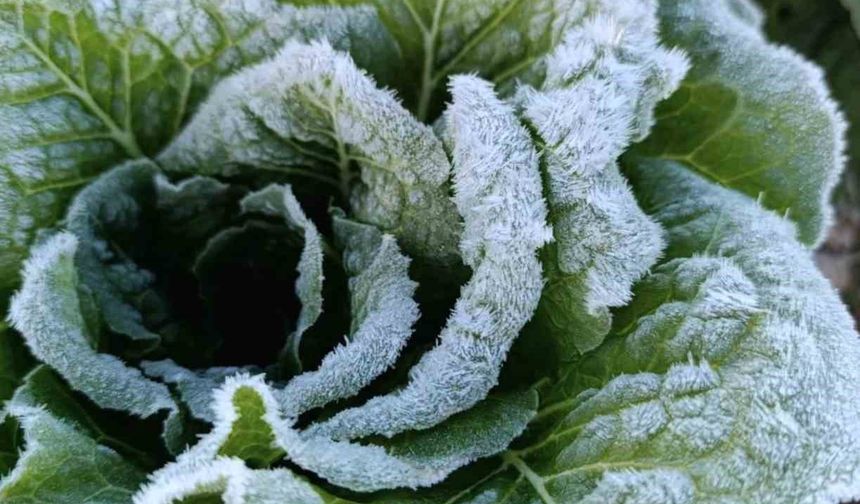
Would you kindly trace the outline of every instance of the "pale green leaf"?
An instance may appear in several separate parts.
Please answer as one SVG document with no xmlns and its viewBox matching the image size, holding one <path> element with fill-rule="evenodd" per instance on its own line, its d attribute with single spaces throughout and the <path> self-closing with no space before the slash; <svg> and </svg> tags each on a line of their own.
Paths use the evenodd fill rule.
<svg viewBox="0 0 860 504">
<path fill-rule="evenodd" d="M 134 497 L 133 504 L 174 504 L 178 502 L 201 502 L 231 504 L 323 504 L 323 500 L 315 489 L 285 469 L 261 470 L 250 470 L 240 459 L 220 457 L 210 461 L 198 460 L 191 461 L 184 465 L 172 465 L 150 476 L 150 480 Z"/>
<path fill-rule="evenodd" d="M 283 419 L 272 390 L 259 376 L 238 375 L 227 380 L 213 395 L 213 407 L 217 417 L 213 430 L 171 464 L 156 473 L 152 481 L 162 480 L 162 475 L 177 474 L 188 469 L 190 481 L 200 462 L 216 462 L 226 456 L 237 456 L 253 466 L 264 466 L 282 456 L 334 484 L 360 491 L 369 491 L 388 488 L 429 486 L 438 482 L 454 470 L 478 458 L 490 456 L 504 449 L 516 437 L 522 433 L 535 411 L 537 395 L 531 392 L 494 397 L 432 429 L 395 440 L 388 446 L 363 445 L 317 437 L 296 431 L 291 425 L 291 419 Z"/>
<path fill-rule="evenodd" d="M 367 9 L 299 9 L 270 0 L 249 2 L 238 0 L 108 0 L 3 0 L 0 4 L 0 121 L 4 126 L 0 131 L 0 295 L 16 286 L 18 270 L 38 229 L 50 226 L 61 217 L 70 196 L 99 173 L 122 160 L 157 153 L 174 135 L 214 82 L 240 68 L 271 55 L 285 40 L 327 38 L 339 49 L 356 49 L 358 60 L 381 73 L 394 58 L 375 59 L 379 54 L 393 54 L 393 42 L 386 36 L 374 13 Z"/>
<path fill-rule="evenodd" d="M 852 319 L 812 262 L 810 252 L 797 241 L 794 223 L 761 207 L 743 194 L 721 188 L 672 161 L 648 161 L 632 169 L 634 186 L 646 210 L 668 230 L 667 259 L 637 287 L 635 300 L 618 314 L 619 327 L 601 347 L 578 362 L 543 400 L 535 430 L 548 425 L 548 433 L 531 444 L 506 453 L 498 470 L 453 502 L 468 502 L 482 494 L 514 504 L 538 502 L 635 503 L 765 502 L 842 502 L 858 495 L 860 478 L 860 402 L 860 370 L 855 363 L 860 356 Z"/>
<path fill-rule="evenodd" d="M 518 79 L 540 80 L 543 69 L 543 58 L 561 39 L 566 29 L 581 19 L 594 2 L 574 0 L 482 0 L 462 1 L 440 0 L 371 0 L 386 27 L 395 39 L 403 56 L 403 69 L 400 81 L 395 83 L 399 93 L 414 111 L 419 119 L 426 121 L 440 112 L 447 81 L 450 75 L 465 72 L 474 72 L 503 86 L 511 87 Z M 360 0 L 338 0 L 337 3 L 351 5 L 364 2 Z M 299 0 L 303 4 L 324 3 L 320 0 Z"/>
<path fill-rule="evenodd" d="M 43 408 L 57 419 L 66 422 L 101 445 L 111 448 L 128 461 L 140 468 L 152 469 L 163 463 L 167 453 L 158 446 L 153 446 L 153 442 L 160 443 L 158 438 L 160 429 L 157 423 L 151 422 L 149 426 L 145 425 L 133 418 L 117 412 L 103 410 L 80 394 L 76 394 L 58 375 L 45 365 L 39 365 L 28 374 L 10 401 L 11 405 Z"/>
</svg>

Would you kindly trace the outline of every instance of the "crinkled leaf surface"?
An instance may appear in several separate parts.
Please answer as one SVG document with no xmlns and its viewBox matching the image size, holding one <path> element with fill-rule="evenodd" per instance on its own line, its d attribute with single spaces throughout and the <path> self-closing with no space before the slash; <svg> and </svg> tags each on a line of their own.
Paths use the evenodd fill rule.
<svg viewBox="0 0 860 504">
<path fill-rule="evenodd" d="M 809 250 L 827 222 L 825 203 L 841 161 L 841 124 L 815 70 L 792 53 L 763 41 L 760 13 L 744 0 L 666 0 L 660 7 L 663 34 L 656 36 L 656 3 L 633 0 L 375 1 L 373 7 L 299 9 L 265 0 L 195 0 L 117 3 L 55 0 L 0 3 L 0 47 L 12 50 L 0 56 L 0 120 L 0 169 L 16 183 L 0 185 L 12 242 L 0 265 L 14 275 L 37 227 L 51 226 L 76 188 L 86 185 L 68 217 L 69 232 L 43 232 L 23 270 L 24 285 L 12 304 L 11 322 L 42 365 L 27 375 L 3 414 L 0 455 L 18 464 L 0 488 L 37 502 L 235 503 L 304 502 L 474 503 L 835 502 L 860 495 L 860 353 L 849 317 L 811 262 Z M 220 284 L 231 260 L 257 275 L 281 274 L 260 266 L 273 259 L 298 278 L 295 316 L 274 317 L 273 328 L 236 302 L 263 299 L 257 284 Z M 313 332 L 312 370 L 297 376 L 261 362 L 229 368 L 224 353 L 263 345 L 245 335 L 282 336 L 302 326 Z M 165 465 L 167 452 L 151 461 L 135 452 L 166 417 L 166 439 L 173 452 L 193 429 L 211 429 Z M 572 359 L 521 339 L 524 325 L 536 317 L 533 327 L 559 327 Z M 652 128 L 654 104 L 674 89 L 687 67 L 675 44 L 688 51 L 693 68 L 676 95 L 656 110 L 656 132 L 617 166 L 617 157 Z M 326 276 L 326 312 L 336 300 L 351 321 L 323 323 L 320 264 L 344 272 Z M 161 290 L 181 274 L 180 296 L 152 299 L 142 289 Z M 546 306 L 547 282 L 567 287 Z M 174 307 L 195 314 L 186 325 L 171 318 Z M 124 419 L 135 440 L 107 427 Z M 445 285 L 446 296 L 425 296 L 415 282 L 429 290 Z M 442 107 L 447 83 L 452 103 L 431 127 Z M 193 177 L 174 184 L 154 172 Z M 137 342 L 152 345 L 136 353 L 122 346 Z M 160 466 L 131 497 L 147 470 Z M 321 237 L 331 234 L 340 259 Z M 518 337 L 522 352 L 507 355 Z"/>
<path fill-rule="evenodd" d="M 336 400 L 353 396 L 393 365 L 411 335 L 413 326 L 418 317 L 418 307 L 412 298 L 416 285 L 408 276 L 409 260 L 403 256 L 392 236 L 383 234 L 374 227 L 351 221 L 336 214 L 334 220 L 335 235 L 344 245 L 344 266 L 351 277 L 349 281 L 352 331 L 344 344 L 338 346 L 324 358 L 317 369 L 300 374 L 288 382 L 276 395 L 286 415 L 293 417 Z M 351 373 L 343 373 L 342 369 L 350 369 Z"/>
<path fill-rule="evenodd" d="M 397 42 L 405 66 L 400 79 L 396 84 L 399 92 L 422 121 L 438 114 L 447 78 L 456 73 L 475 72 L 502 85 L 509 84 L 518 78 L 537 79 L 541 76 L 542 57 L 558 43 L 567 28 L 581 19 L 593 2 L 572 0 L 476 0 L 472 1 L 428 0 L 372 0 L 383 22 Z M 338 4 L 351 5 L 362 3 L 355 0 L 337 0 Z M 317 0 L 300 0 L 306 4 L 324 3 Z"/>
<path fill-rule="evenodd" d="M 657 126 L 638 152 L 681 162 L 694 171 L 721 185 L 739 190 L 754 198 L 760 198 L 764 206 L 787 215 L 799 225 L 799 240 L 809 245 L 817 245 L 830 221 L 829 196 L 838 179 L 842 162 L 844 122 L 830 99 L 820 70 L 790 50 L 767 43 L 761 32 L 758 11 L 746 1 L 675 0 L 661 3 L 662 35 L 666 43 L 676 44 L 686 51 L 692 62 L 692 69 L 678 91 L 657 110 Z"/>
<path fill-rule="evenodd" d="M 386 447 L 363 445 L 303 435 L 292 429 L 288 419 L 282 420 L 271 389 L 259 378 L 245 375 L 231 378 L 214 393 L 215 427 L 198 444 L 179 456 L 178 460 L 155 473 L 151 478 L 152 483 L 138 494 L 138 500 L 167 491 L 158 485 L 174 477 L 179 484 L 204 477 L 210 464 L 224 464 L 230 455 L 246 462 L 233 470 L 233 477 L 241 477 L 248 467 L 263 467 L 282 456 L 340 486 L 366 491 L 382 488 L 427 486 L 438 481 L 455 469 L 477 458 L 485 457 L 502 451 L 512 439 L 520 435 L 535 412 L 537 397 L 533 391 L 494 397 L 432 429 L 394 440 Z M 212 491 L 211 487 L 193 489 L 193 492 L 205 494 Z M 228 483 L 229 477 L 220 474 L 219 484 Z"/>
<path fill-rule="evenodd" d="M 76 251 L 75 261 L 83 287 L 98 307 L 101 319 L 113 331 L 150 346 L 157 344 L 159 337 L 144 326 L 140 312 L 127 301 L 129 297 L 138 295 L 148 287 L 152 280 L 152 274 L 138 267 L 129 257 L 123 257 L 112 249 L 113 233 L 135 233 L 140 231 L 144 221 L 153 218 L 146 211 L 154 207 L 155 191 L 154 181 L 157 168 L 150 161 L 131 161 L 107 172 L 89 185 L 77 195 L 70 207 L 65 220 L 66 228 L 77 237 L 79 245 Z M 99 334 L 93 334 L 94 340 L 98 342 Z"/>
<path fill-rule="evenodd" d="M 460 247 L 464 263 L 473 269 L 473 276 L 464 288 L 435 348 L 427 352 L 410 372 L 410 384 L 392 393 L 372 398 L 361 406 L 345 410 L 311 429 L 312 434 L 344 439 L 352 439 L 373 434 L 389 436 L 409 430 L 428 428 L 454 414 L 474 406 L 497 384 L 500 368 L 513 341 L 536 308 L 543 284 L 537 250 L 552 238 L 546 223 L 546 207 L 542 196 L 537 156 L 524 127 L 520 125 L 511 107 L 498 99 L 490 83 L 474 76 L 458 76 L 451 81 L 453 103 L 447 114 L 454 161 L 455 202 L 465 222 Z"/>
<path fill-rule="evenodd" d="M 860 129 L 857 125 L 860 121 L 860 97 L 855 91 L 860 85 L 860 73 L 856 70 L 860 65 L 860 31 L 854 31 L 851 21 L 846 15 L 845 7 L 850 7 L 852 1 L 821 2 L 802 0 L 758 0 L 765 15 L 761 21 L 768 36 L 773 41 L 789 45 L 821 66 L 834 97 L 848 120 L 847 170 L 845 174 L 846 184 L 857 185 L 853 178 L 860 170 Z M 843 189 L 843 196 L 849 196 L 851 204 L 858 205 L 852 189 Z M 860 6 L 856 1 L 854 5 Z"/>
<path fill-rule="evenodd" d="M 608 308 L 621 306 L 630 299 L 630 286 L 655 262 L 663 246 L 660 228 L 641 212 L 627 184 L 618 172 L 616 160 L 630 144 L 646 136 L 653 122 L 653 107 L 675 89 L 688 67 L 683 55 L 658 45 L 656 7 L 653 2 L 610 2 L 597 5 L 580 29 L 570 31 L 547 59 L 545 80 L 538 89 L 520 87 L 518 101 L 543 148 L 548 204 L 556 241 L 542 252 L 548 281 L 533 329 L 545 338 L 556 340 L 562 354 L 558 358 L 567 362 L 598 346 L 612 323 Z"/>
</svg>

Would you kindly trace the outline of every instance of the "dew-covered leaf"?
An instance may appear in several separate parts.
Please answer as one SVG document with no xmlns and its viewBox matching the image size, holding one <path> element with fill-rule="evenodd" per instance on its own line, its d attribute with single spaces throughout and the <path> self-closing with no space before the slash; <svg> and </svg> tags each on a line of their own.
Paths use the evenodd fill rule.
<svg viewBox="0 0 860 504">
<path fill-rule="evenodd" d="M 800 240 L 811 247 L 819 243 L 830 221 L 829 198 L 843 165 L 845 123 L 829 96 L 821 70 L 787 48 L 769 44 L 761 34 L 759 10 L 747 0 L 674 0 L 661 3 L 662 35 L 665 43 L 676 44 L 688 54 L 692 63 L 691 70 L 677 92 L 657 109 L 657 126 L 636 154 L 681 162 L 690 169 L 721 185 L 741 191 L 753 198 L 759 198 L 765 206 L 798 222 Z"/>
</svg>

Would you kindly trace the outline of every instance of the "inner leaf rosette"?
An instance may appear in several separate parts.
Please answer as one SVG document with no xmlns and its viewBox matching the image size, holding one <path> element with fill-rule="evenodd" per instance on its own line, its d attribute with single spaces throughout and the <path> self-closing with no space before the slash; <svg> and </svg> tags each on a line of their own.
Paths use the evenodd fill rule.
<svg viewBox="0 0 860 504">
<path fill-rule="evenodd" d="M 822 204 L 840 167 L 843 125 L 814 68 L 796 56 L 762 41 L 754 8 L 744 0 L 705 1 L 577 0 L 430 0 L 354 2 L 199 0 L 136 2 L 0 0 L 0 120 L 0 195 L 6 250 L 0 252 L 0 289 L 19 288 L 9 302 L 9 327 L 0 327 L 0 372 L 12 385 L 1 389 L 0 454 L 0 501 L 177 503 L 480 502 L 733 502 L 747 494 L 777 502 L 854 496 L 860 469 L 860 431 L 850 421 L 860 403 L 809 395 L 825 386 L 847 397 L 860 386 L 860 354 L 845 314 L 812 267 L 804 244 L 817 242 L 828 214 Z M 727 160 L 709 152 L 728 126 L 735 125 L 745 149 L 755 140 L 797 149 L 801 159 L 786 164 L 791 181 L 814 173 L 808 192 L 774 182 L 776 169 L 750 154 Z M 754 85 L 770 78 L 754 61 L 780 59 L 792 108 L 782 129 L 755 123 L 754 112 L 779 100 Z M 845 363 L 839 376 L 827 373 L 833 362 Z"/>
</svg>

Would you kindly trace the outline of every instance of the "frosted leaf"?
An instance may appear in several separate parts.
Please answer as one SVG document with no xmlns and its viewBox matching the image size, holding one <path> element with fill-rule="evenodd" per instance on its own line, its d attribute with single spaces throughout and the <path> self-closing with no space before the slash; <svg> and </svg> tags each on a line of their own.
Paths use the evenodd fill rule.
<svg viewBox="0 0 860 504">
<path fill-rule="evenodd" d="M 830 195 L 844 164 L 845 123 L 830 97 L 821 70 L 789 49 L 767 43 L 757 22 L 747 13 L 758 9 L 747 0 L 663 2 L 660 11 L 666 43 L 678 44 L 690 57 L 694 67 L 675 95 L 659 107 L 657 114 L 660 119 L 651 136 L 635 154 L 679 161 L 693 171 L 721 185 L 741 191 L 753 198 L 760 198 L 764 206 L 789 217 L 799 224 L 800 240 L 810 246 L 818 244 L 830 222 Z"/>
<path fill-rule="evenodd" d="M 395 44 L 385 33 L 374 12 L 367 8 L 329 8 L 299 9 L 270 0 L 3 0 L 0 4 L 0 124 L 5 125 L 0 131 L 0 294 L 17 284 L 18 270 L 38 229 L 52 225 L 60 218 L 71 195 L 105 169 L 126 159 L 155 154 L 174 136 L 189 113 L 221 77 L 273 54 L 284 41 L 294 37 L 304 40 L 327 39 L 340 50 L 355 50 L 357 60 L 382 76 L 390 72 L 389 64 L 397 62 Z"/>
<path fill-rule="evenodd" d="M 0 479 L 0 501 L 9 504 L 25 504 L 34 502 L 58 504 L 76 504 L 86 502 L 127 502 L 144 477 L 143 473 L 115 452 L 97 443 L 68 424 L 56 418 L 43 409 L 27 406 L 15 405 L 9 408 L 9 414 L 17 419 L 24 431 L 24 450 L 15 469 Z"/>
<path fill-rule="evenodd" d="M 459 1 L 435 0 L 424 1 L 372 0 L 383 22 L 396 41 L 403 56 L 400 79 L 394 83 L 399 93 L 422 121 L 434 116 L 445 92 L 444 85 L 450 75 L 463 72 L 475 72 L 498 83 L 502 87 L 510 87 L 518 80 L 540 80 L 543 68 L 543 56 L 559 42 L 566 29 L 581 19 L 589 5 L 581 0 L 481 0 Z M 335 3 L 352 4 L 352 0 L 339 0 Z M 320 0 L 311 0 L 304 3 L 325 3 Z"/>
<path fill-rule="evenodd" d="M 167 410 L 164 437 L 169 447 L 176 448 L 181 434 L 178 409 L 166 386 L 146 379 L 138 370 L 129 367 L 121 360 L 111 355 L 99 353 L 90 345 L 95 336 L 91 334 L 81 310 L 81 301 L 79 295 L 80 281 L 75 265 L 75 258 L 78 242 L 74 235 L 62 231 L 36 247 L 24 266 L 22 287 L 12 300 L 8 316 L 12 326 L 20 332 L 33 355 L 40 361 L 52 367 L 75 389 L 85 394 L 101 407 L 126 411 L 134 415 L 146 418 Z"/>
<path fill-rule="evenodd" d="M 215 367 L 193 371 L 178 365 L 170 359 L 159 361 L 142 361 L 141 366 L 142 371 L 148 376 L 176 386 L 182 401 L 188 408 L 191 414 L 196 418 L 214 424 L 215 418 L 211 401 L 213 391 L 221 386 L 227 378 L 240 373 L 259 372 L 255 367 Z"/>
<path fill-rule="evenodd" d="M 344 261 L 346 272 L 352 276 L 350 283 L 354 331 L 345 342 L 325 357 L 319 367 L 295 377 L 283 388 L 275 392 L 287 416 L 296 416 L 303 412 L 355 394 L 392 366 L 411 334 L 412 327 L 418 317 L 418 307 L 412 299 L 416 285 L 408 276 L 409 260 L 401 254 L 393 237 L 381 233 L 373 227 L 350 221 L 341 215 L 334 215 L 334 225 L 336 237 L 344 243 Z M 175 385 L 195 417 L 214 422 L 210 407 L 210 394 L 229 376 L 247 368 L 219 368 L 202 371 L 190 371 L 168 361 L 143 362 L 143 369 L 149 375 Z M 282 188 L 274 187 L 248 196 L 243 203 L 244 211 L 263 210 L 270 196 L 283 197 Z"/>
<path fill-rule="evenodd" d="M 194 460 L 182 465 L 172 465 L 150 476 L 150 481 L 134 495 L 133 504 L 171 504 L 188 499 L 214 499 L 225 504 L 321 504 L 325 502 L 319 493 L 308 484 L 286 469 L 254 470 L 247 467 L 240 459 L 224 457 L 219 457 L 213 460 Z"/>
<path fill-rule="evenodd" d="M 520 88 L 517 102 L 542 143 L 548 190 L 547 195 L 556 242 L 543 253 L 549 283 L 538 312 L 536 330 L 559 341 L 567 360 L 598 347 L 611 325 L 610 308 L 624 305 L 631 298 L 630 287 L 657 259 L 663 246 L 660 228 L 641 212 L 624 178 L 619 174 L 616 161 L 629 145 L 645 136 L 653 123 L 653 109 L 657 101 L 668 96 L 676 87 L 688 67 L 682 54 L 660 47 L 657 32 L 656 2 L 628 1 L 597 2 L 583 25 L 570 29 L 561 44 L 546 58 L 546 78 L 539 89 Z"/>
<path fill-rule="evenodd" d="M 153 423 L 140 420 L 122 412 L 103 410 L 80 394 L 76 393 L 58 374 L 49 367 L 43 364 L 37 366 L 26 375 L 7 404 L 9 408 L 21 406 L 37 407 L 43 409 L 55 418 L 69 424 L 82 434 L 90 438 L 98 444 L 116 451 L 120 456 L 135 466 L 143 468 L 154 468 L 158 463 L 158 459 L 166 453 L 160 447 L 159 433 L 147 428 Z"/>
<path fill-rule="evenodd" d="M 259 212 L 284 218 L 290 228 L 302 233 L 303 245 L 300 258 L 296 267 L 299 275 L 295 285 L 296 294 L 302 305 L 294 331 L 289 335 L 284 351 L 285 357 L 291 361 L 294 369 L 302 370 L 301 360 L 299 352 L 302 335 L 316 322 L 322 312 L 323 260 L 323 240 L 313 222 L 306 217 L 289 185 L 279 186 L 272 185 L 247 196 L 241 201 L 242 212 Z"/>
<path fill-rule="evenodd" d="M 540 416 L 549 433 L 530 446 L 506 452 L 503 458 L 522 478 L 495 478 L 462 495 L 461 502 L 489 487 L 512 495 L 511 503 L 556 502 L 692 503 L 697 502 L 845 502 L 860 495 L 860 427 L 855 420 L 860 414 L 857 397 L 860 392 L 860 353 L 851 317 L 829 284 L 816 269 L 808 249 L 796 240 L 797 226 L 738 192 L 718 187 L 673 161 L 651 160 L 630 168 L 631 178 L 644 207 L 667 231 L 667 260 L 637 286 L 633 302 L 618 313 L 618 331 L 595 351 L 584 356 L 543 400 Z"/>
<path fill-rule="evenodd" d="M 407 430 L 428 428 L 480 401 L 497 382 L 499 370 L 512 343 L 536 307 L 543 284 L 540 264 L 536 257 L 536 250 L 550 239 L 551 231 L 545 226 L 546 208 L 542 197 L 538 159 L 527 132 L 518 122 L 511 108 L 497 99 L 490 84 L 475 77 L 459 76 L 452 79 L 451 88 L 454 101 L 446 115 L 453 144 L 455 201 L 465 223 L 460 248 L 464 262 L 473 269 L 473 276 L 464 288 L 436 347 L 426 353 L 411 371 L 409 384 L 392 394 L 372 398 L 362 406 L 345 410 L 309 429 L 312 435 L 349 439 L 376 433 L 388 436 Z"/>
<path fill-rule="evenodd" d="M 381 233 L 373 227 L 353 222 L 341 216 L 334 215 L 334 228 L 337 239 L 344 243 L 344 266 L 351 277 L 349 281 L 353 332 L 343 344 L 339 345 L 326 356 L 316 370 L 310 370 L 293 378 L 284 388 L 275 392 L 286 416 L 294 417 L 313 408 L 322 406 L 336 400 L 351 397 L 392 366 L 411 335 L 412 327 L 419 315 L 417 304 L 412 300 L 416 286 L 408 277 L 409 259 L 401 254 L 393 237 Z"/>
<path fill-rule="evenodd" d="M 66 218 L 66 229 L 77 237 L 78 245 L 75 256 L 75 263 L 82 285 L 92 296 L 99 309 L 101 318 L 112 331 L 142 342 L 150 348 L 158 343 L 159 337 L 144 326 L 140 312 L 125 299 L 139 294 L 151 285 L 152 274 L 140 268 L 127 257 L 118 256 L 110 246 L 110 230 L 125 232 L 137 229 L 151 215 L 146 215 L 146 208 L 154 206 L 154 179 L 157 169 L 150 161 L 137 161 L 124 164 L 106 173 L 90 184 L 76 196 L 69 208 Z"/>
<path fill-rule="evenodd" d="M 246 69 L 218 85 L 187 127 L 171 146 L 158 157 L 165 169 L 228 174 L 242 166 L 259 167 L 278 170 L 304 170 L 317 177 L 336 179 L 344 195 L 349 197 L 356 217 L 394 234 L 408 253 L 449 263 L 456 261 L 455 244 L 459 226 L 455 209 L 446 195 L 450 166 L 442 146 L 429 127 L 418 122 L 401 106 L 391 93 L 377 88 L 373 80 L 357 67 L 347 54 L 335 51 L 329 44 L 288 42 L 274 58 Z M 351 166 L 354 162 L 361 173 L 356 177 Z"/>
<path fill-rule="evenodd" d="M 294 429 L 287 418 L 283 420 L 271 388 L 265 384 L 260 376 L 237 375 L 228 379 L 213 395 L 212 403 L 216 418 L 213 430 L 171 464 L 160 470 L 152 477 L 153 481 L 162 481 L 165 475 L 174 475 L 189 471 L 189 481 L 193 481 L 196 466 L 226 456 L 236 456 L 257 467 L 262 467 L 282 456 L 332 483 L 359 491 L 369 491 L 388 488 L 429 486 L 440 481 L 452 471 L 476 459 L 498 453 L 523 431 L 535 412 L 537 394 L 530 392 L 494 397 L 432 429 L 394 442 L 388 447 L 358 444 L 306 435 Z"/>
</svg>

